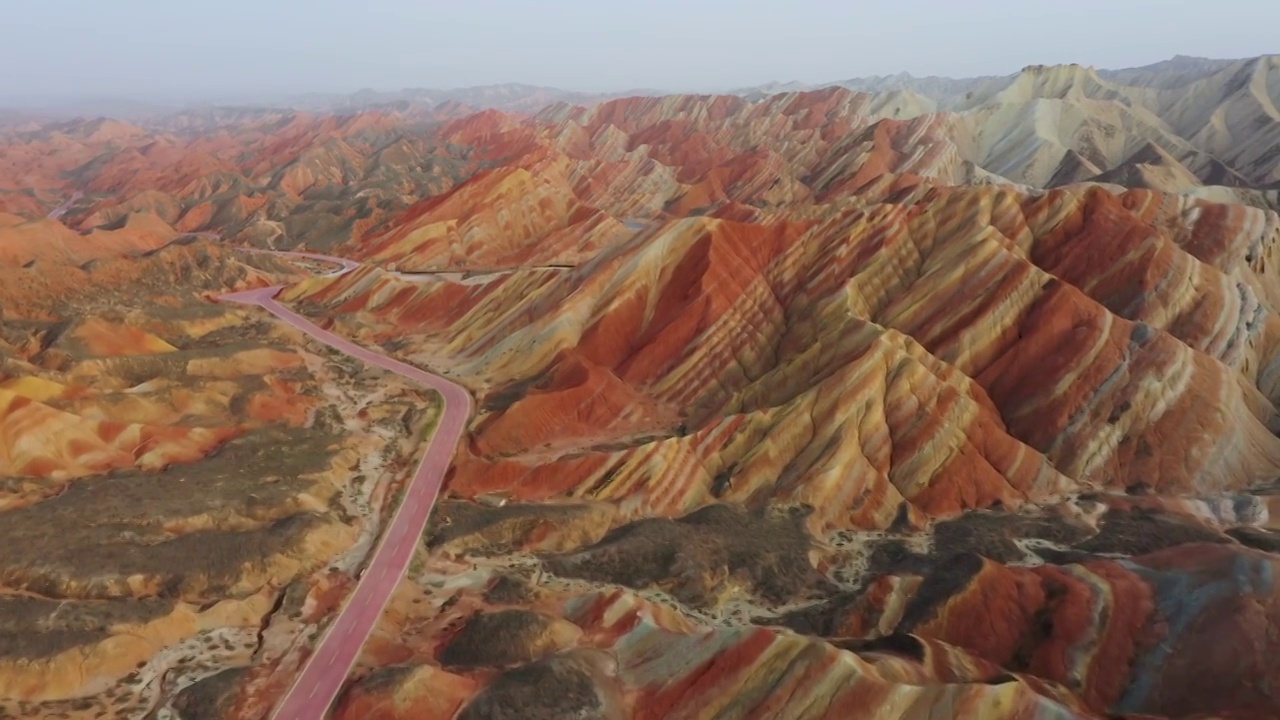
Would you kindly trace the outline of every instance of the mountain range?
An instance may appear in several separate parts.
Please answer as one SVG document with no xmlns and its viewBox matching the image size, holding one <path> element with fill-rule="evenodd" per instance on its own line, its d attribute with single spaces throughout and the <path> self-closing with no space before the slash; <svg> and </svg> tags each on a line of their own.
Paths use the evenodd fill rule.
<svg viewBox="0 0 1280 720">
<path fill-rule="evenodd" d="M 662 89 L 637 89 L 602 92 L 587 92 L 518 83 L 448 89 L 410 88 L 394 91 L 365 88 L 352 93 L 330 92 L 198 100 L 178 97 L 144 100 L 123 97 L 67 98 L 13 97 L 0 99 L 0 124 L 11 124 L 20 119 L 63 120 L 78 117 L 107 117 L 126 120 L 152 120 L 184 111 L 236 107 L 333 113 L 354 112 L 383 108 L 430 108 L 443 105 L 466 107 L 472 110 L 496 109 L 512 112 L 535 112 L 548 105 L 561 102 L 579 105 L 589 105 L 620 97 L 673 95 Z M 729 90 L 724 93 L 747 96 L 838 87 L 870 93 L 908 90 L 939 101 L 983 87 L 994 88 L 1011 81 L 1016 75 L 955 78 L 933 76 L 918 78 L 906 72 L 888 76 L 873 76 L 821 83 L 777 82 Z M 1142 67 L 1098 71 L 1099 77 L 1124 85 L 1175 87 L 1213 74 L 1241 61 L 1179 56 Z"/>
<path fill-rule="evenodd" d="M 1279 636 L 1280 386 L 1280 56 L 1224 61 L 1181 57 L 1130 71 L 1035 65 L 1003 79 L 871 78 L 812 89 L 775 85 L 737 93 L 568 98 L 529 88 L 312 99 L 310 109 L 219 106 L 136 121 L 27 118 L 0 131 L 0 537 L 9 534 L 0 569 L 0 716 L 266 718 L 362 575 L 370 550 L 441 411 L 440 397 L 332 350 L 255 308 L 216 302 L 223 292 L 282 285 L 278 300 L 326 330 L 459 383 L 476 401 L 429 526 L 333 709 L 336 718 L 986 718 L 1260 720 L 1280 716 Z M 321 251 L 360 263 L 338 275 L 264 251 Z"/>
</svg>

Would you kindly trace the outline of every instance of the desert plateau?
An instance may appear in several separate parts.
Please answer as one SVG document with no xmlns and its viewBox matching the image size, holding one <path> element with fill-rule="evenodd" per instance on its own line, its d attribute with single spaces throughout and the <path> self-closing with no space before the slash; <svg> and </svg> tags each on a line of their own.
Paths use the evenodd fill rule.
<svg viewBox="0 0 1280 720">
<path fill-rule="evenodd" d="M 77 719 L 642 720 L 1275 720 L 1280 711 L 1280 197 L 1280 55 L 1231 61 L 1185 57 L 1118 71 L 1083 65 L 1033 65 L 1006 76 L 952 79 L 899 76 L 705 94 L 586 94 L 512 85 L 449 95 L 373 96 L 313 107 L 203 107 L 137 119 L 0 117 L 0 630 L 0 717 Z"/>
</svg>

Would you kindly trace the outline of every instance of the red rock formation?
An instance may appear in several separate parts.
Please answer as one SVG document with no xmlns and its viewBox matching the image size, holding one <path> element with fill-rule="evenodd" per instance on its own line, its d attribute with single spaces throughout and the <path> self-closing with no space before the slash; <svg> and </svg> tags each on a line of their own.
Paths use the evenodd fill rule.
<svg viewBox="0 0 1280 720">
<path fill-rule="evenodd" d="M 380 376 L 334 385 L 335 364 L 299 350 L 239 344 L 276 326 L 226 323 L 192 308 L 193 293 L 267 283 L 266 272 L 182 233 L 220 234 L 224 242 L 331 250 L 366 262 L 358 271 L 296 282 L 280 297 L 335 331 L 450 376 L 476 393 L 478 407 L 411 579 L 402 585 L 337 709 L 337 717 L 827 718 L 832 717 L 1276 717 L 1273 562 L 1280 545 L 1272 485 L 1280 472 L 1280 293 L 1274 201 L 1276 114 L 1257 98 L 1274 95 L 1270 60 L 1183 88 L 1129 89 L 1085 68 L 1037 68 L 948 97 L 827 90 L 767 95 L 628 98 L 535 114 L 381 111 L 338 116 L 271 111 L 175 120 L 158 129 L 95 121 L 11 132 L 0 138 L 0 374 L 0 471 L 16 477 L 1 499 L 6 512 L 37 511 L 109 470 L 191 463 L 268 430 L 283 438 L 364 428 L 362 446 L 306 436 L 337 454 L 328 470 L 263 480 L 262 488 L 307 479 L 286 501 L 204 510 L 165 528 L 226 524 L 289 536 L 292 550 L 241 563 L 235 592 L 292 586 L 253 650 L 227 664 L 256 664 L 235 682 L 207 679 L 165 701 L 197 703 L 217 691 L 226 715 L 259 716 L 288 684 L 293 632 L 337 610 L 353 576 L 326 563 L 371 539 L 322 511 L 381 507 L 397 485 L 365 486 L 408 465 L 417 442 L 391 443 L 419 426 L 427 399 L 399 404 Z M 64 697 L 81 685 L 15 666 L 0 671 L 22 698 Z M 146 289 L 150 312 L 118 312 L 94 295 L 117 285 Z M 12 569 L 13 585 L 45 588 L 60 569 Z M 236 616 L 234 627 L 253 627 L 266 609 Z M 137 586 L 158 594 L 166 581 L 148 574 Z M 194 603 L 196 581 L 172 581 Z"/>
</svg>

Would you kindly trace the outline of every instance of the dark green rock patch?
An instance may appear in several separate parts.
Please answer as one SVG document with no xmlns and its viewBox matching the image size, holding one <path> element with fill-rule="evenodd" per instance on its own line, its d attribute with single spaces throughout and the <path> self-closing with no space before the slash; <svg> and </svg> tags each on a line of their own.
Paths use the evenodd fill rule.
<svg viewBox="0 0 1280 720">
<path fill-rule="evenodd" d="M 205 678 L 185 688 L 176 695 L 172 704 L 184 720 L 220 720 L 231 716 L 237 699 L 239 686 L 246 672 L 246 668 L 232 668 Z"/>
<path fill-rule="evenodd" d="M 141 624 L 171 613 L 174 605 L 172 601 L 156 599 L 121 601 L 60 601 L 18 596 L 0 597 L 0 658 L 21 658 L 32 659 L 47 658 L 69 649 L 98 642 L 110 636 L 110 627 L 119 624 Z"/>
<path fill-rule="evenodd" d="M 827 582 L 811 567 L 808 555 L 812 542 L 804 526 L 805 512 L 751 512 L 734 505 L 719 504 L 708 506 L 677 520 L 661 518 L 639 520 L 610 531 L 599 543 L 575 553 L 549 557 L 545 561 L 548 571 L 561 576 L 638 588 L 661 587 L 682 601 L 697 606 L 706 604 L 719 586 L 732 577 L 742 580 L 755 592 L 769 601 L 782 602 L 804 596 L 808 591 Z"/>
<path fill-rule="evenodd" d="M 511 503 L 496 507 L 460 500 L 444 500 L 437 504 L 425 538 L 427 549 L 434 550 L 443 549 L 480 555 L 494 555 L 522 550 L 536 533 L 549 527 L 561 534 L 571 534 L 575 525 L 600 527 L 598 533 L 608 526 L 608 516 L 613 512 L 608 506 L 598 503 Z"/>
<path fill-rule="evenodd" d="M 898 626 L 902 631 L 909 632 L 917 626 L 931 619 L 938 608 L 945 604 L 948 600 L 968 586 L 970 582 L 984 567 L 985 561 L 979 554 L 965 553 L 954 557 L 947 563 L 941 564 L 925 577 L 919 589 L 909 602 Z"/>
<path fill-rule="evenodd" d="M 471 617 L 462 628 L 440 651 L 439 660 L 445 667 L 505 667 L 534 660 L 540 653 L 542 641 L 552 626 L 553 619 L 532 611 L 520 609 L 509 609 L 486 613 L 479 613 Z"/>
<path fill-rule="evenodd" d="M 1163 515 L 1142 509 L 1126 510 L 1111 509 L 1107 511 L 1100 522 L 1098 534 L 1074 546 L 1076 550 L 1091 553 L 1106 553 L 1137 556 L 1184 544 L 1201 542 L 1220 543 L 1230 542 L 1230 538 L 1209 528 L 1193 524 L 1188 520 L 1169 515 Z"/>
<path fill-rule="evenodd" d="M 577 653 L 567 653 L 553 656 L 504 672 L 487 688 L 473 699 L 458 716 L 458 720 L 596 720 L 605 720 L 609 715 L 606 703 L 596 685 L 596 680 L 588 662 Z"/>
</svg>

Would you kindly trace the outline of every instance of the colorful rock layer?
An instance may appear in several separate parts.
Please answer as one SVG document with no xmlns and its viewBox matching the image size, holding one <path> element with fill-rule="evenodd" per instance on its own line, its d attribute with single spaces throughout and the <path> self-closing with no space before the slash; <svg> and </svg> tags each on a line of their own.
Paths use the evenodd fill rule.
<svg viewBox="0 0 1280 720">
<path fill-rule="evenodd" d="M 339 609 L 429 422 L 432 399 L 307 343 L 250 311 L 213 306 L 199 298 L 299 272 L 213 247 L 217 243 L 329 251 L 363 261 L 358 271 L 292 282 L 280 298 L 327 328 L 447 376 L 474 391 L 478 407 L 426 537 L 335 709 L 337 718 L 1232 718 L 1280 718 L 1275 631 L 1280 461 L 1280 216 L 1276 58 L 1255 58 L 1190 76 L 1039 67 L 956 91 L 867 93 L 836 87 L 798 93 L 625 98 L 522 115 L 402 106 L 340 117 L 250 110 L 178 115 L 145 127 L 103 120 L 0 132 L 0 444 L 1 502 L 15 544 L 1 572 L 0 715 L 265 717 L 308 653 L 310 635 Z"/>
<path fill-rule="evenodd" d="M 877 123 L 857 156 L 847 154 L 862 114 L 842 129 L 816 96 L 777 97 L 754 104 L 702 97 L 636 101 L 522 123 L 488 113 L 442 130 L 502 165 L 406 211 L 386 229 L 347 247 L 371 264 L 343 277 L 309 279 L 290 288 L 284 298 L 350 333 L 471 386 L 481 409 L 453 471 L 428 574 L 452 590 L 390 626 L 366 659 L 371 669 L 395 656 L 402 669 L 374 671 L 354 687 L 341 717 L 497 717 L 540 716 L 737 718 L 932 717 L 1274 717 L 1280 710 L 1267 663 L 1274 554 L 1267 485 L 1280 475 L 1276 257 L 1280 220 L 1272 211 L 1141 189 L 1075 185 L 1040 193 L 1000 186 L 964 187 L 916 143 L 953 131 L 940 119 Z M 509 599 L 492 593 L 510 583 L 529 586 Z M 394 634 L 429 624 L 410 640 Z M 763 149 L 742 155 L 748 136 Z"/>
</svg>

